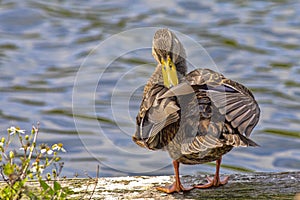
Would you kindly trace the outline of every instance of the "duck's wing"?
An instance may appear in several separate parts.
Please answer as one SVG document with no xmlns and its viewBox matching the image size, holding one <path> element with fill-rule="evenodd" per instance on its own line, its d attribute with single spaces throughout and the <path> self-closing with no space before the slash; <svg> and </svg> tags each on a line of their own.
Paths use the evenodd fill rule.
<svg viewBox="0 0 300 200">
<path fill-rule="evenodd" d="M 187 133 L 187 138 L 183 145 L 183 152 L 194 152 L 208 148 L 217 147 L 221 145 L 222 139 L 227 144 L 235 146 L 256 146 L 257 144 L 248 138 L 259 119 L 260 113 L 260 109 L 251 92 L 247 88 L 240 84 L 224 77 L 223 75 L 208 69 L 200 69 L 190 72 L 185 78 L 187 80 L 172 88 L 162 95 L 161 98 L 165 98 L 173 96 L 181 97 L 194 93 L 198 100 L 198 104 L 189 104 L 190 109 L 198 107 L 200 115 L 203 114 L 211 114 L 211 116 L 202 116 L 197 124 L 198 132 Z M 191 117 L 198 119 L 196 115 Z M 189 117 L 184 118 L 189 120 Z"/>
<path fill-rule="evenodd" d="M 168 89 L 162 85 L 155 85 L 145 93 L 140 107 L 140 110 L 136 118 L 136 122 L 137 126 L 135 135 L 133 137 L 133 141 L 139 145 L 143 147 L 155 150 L 156 149 L 160 149 L 163 147 L 162 140 L 162 135 L 161 130 L 173 123 L 179 121 L 179 112 L 180 108 L 177 105 L 175 97 L 165 98 L 160 98 Z"/>
</svg>

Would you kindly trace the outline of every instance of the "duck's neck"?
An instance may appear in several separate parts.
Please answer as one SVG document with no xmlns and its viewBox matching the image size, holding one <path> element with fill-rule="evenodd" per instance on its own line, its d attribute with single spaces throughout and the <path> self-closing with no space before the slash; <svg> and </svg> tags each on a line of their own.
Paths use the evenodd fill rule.
<svg viewBox="0 0 300 200">
<path fill-rule="evenodd" d="M 151 82 L 154 84 L 158 84 L 163 82 L 162 68 L 161 64 L 158 64 L 155 70 L 151 76 L 149 80 Z"/>
<path fill-rule="evenodd" d="M 176 68 L 179 81 L 180 82 L 182 81 L 185 76 L 187 72 L 187 67 L 186 62 L 183 58 L 182 61 L 181 61 L 177 63 L 176 64 Z"/>
</svg>

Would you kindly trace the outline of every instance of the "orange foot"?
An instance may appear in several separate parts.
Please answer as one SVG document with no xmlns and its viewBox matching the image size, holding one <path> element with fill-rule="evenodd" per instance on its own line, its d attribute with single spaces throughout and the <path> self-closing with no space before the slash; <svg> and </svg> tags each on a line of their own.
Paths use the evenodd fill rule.
<svg viewBox="0 0 300 200">
<path fill-rule="evenodd" d="M 208 182 L 209 183 L 207 183 L 203 185 L 197 185 L 193 187 L 196 188 L 204 189 L 205 188 L 216 187 L 227 184 L 229 177 L 227 176 L 222 180 L 221 181 L 219 177 L 214 177 L 213 179 L 208 177 L 206 178 Z"/>
<path fill-rule="evenodd" d="M 186 188 L 181 185 L 182 184 L 177 184 L 175 181 L 173 184 L 165 187 L 157 187 L 156 189 L 163 192 L 170 194 L 170 193 L 179 192 L 184 192 L 192 190 L 195 187 L 190 187 Z"/>
</svg>

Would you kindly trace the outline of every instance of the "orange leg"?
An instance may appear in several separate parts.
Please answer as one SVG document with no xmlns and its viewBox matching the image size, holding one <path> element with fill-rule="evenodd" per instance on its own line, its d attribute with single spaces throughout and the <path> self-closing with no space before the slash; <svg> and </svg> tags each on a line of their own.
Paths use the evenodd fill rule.
<svg viewBox="0 0 300 200">
<path fill-rule="evenodd" d="M 219 186 L 224 185 L 228 182 L 229 177 L 228 176 L 226 177 L 222 180 L 220 180 L 219 173 L 222 157 L 216 161 L 216 170 L 215 175 L 213 179 L 208 177 L 207 178 L 208 183 L 203 185 L 199 185 L 193 186 L 196 188 L 206 188 L 215 187 Z"/>
<path fill-rule="evenodd" d="M 182 192 L 186 191 L 189 191 L 193 189 L 193 187 L 184 188 L 181 183 L 180 181 L 179 172 L 179 162 L 178 162 L 174 160 L 173 163 L 175 174 L 175 182 L 171 185 L 164 187 L 157 187 L 157 190 L 167 193 L 179 192 L 184 191 Z"/>
</svg>

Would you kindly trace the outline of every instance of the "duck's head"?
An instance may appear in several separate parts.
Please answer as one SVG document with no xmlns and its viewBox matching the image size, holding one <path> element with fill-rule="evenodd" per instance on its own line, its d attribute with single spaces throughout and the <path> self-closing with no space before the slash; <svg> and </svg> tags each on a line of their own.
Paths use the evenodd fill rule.
<svg viewBox="0 0 300 200">
<path fill-rule="evenodd" d="M 154 57 L 160 64 L 162 68 L 162 72 L 164 81 L 164 85 L 169 88 L 174 86 L 178 84 L 178 74 L 184 76 L 187 70 L 185 61 L 186 55 L 184 47 L 174 33 L 167 29 L 160 29 L 154 34 L 152 49 L 152 53 Z"/>
</svg>

